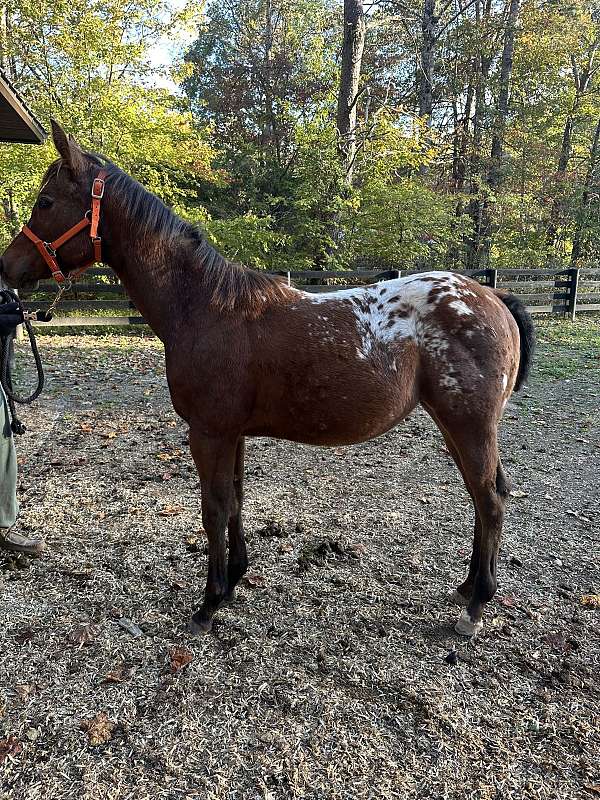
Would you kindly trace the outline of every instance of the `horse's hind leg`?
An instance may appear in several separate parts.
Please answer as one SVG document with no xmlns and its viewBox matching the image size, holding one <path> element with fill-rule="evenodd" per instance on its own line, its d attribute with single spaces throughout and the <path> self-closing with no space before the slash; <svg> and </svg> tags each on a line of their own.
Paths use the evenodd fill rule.
<svg viewBox="0 0 600 800">
<path fill-rule="evenodd" d="M 474 504 L 476 517 L 474 543 L 468 577 L 457 591 L 467 602 L 456 627 L 457 632 L 471 636 L 481 628 L 484 605 L 494 596 L 496 589 L 496 563 L 503 522 L 505 502 L 508 491 L 508 484 L 499 459 L 497 440 L 497 424 L 492 420 L 463 420 L 461 425 L 440 420 L 436 412 L 428 408 L 449 444 L 449 449 L 463 476 L 467 488 Z"/>
<path fill-rule="evenodd" d="M 233 508 L 228 523 L 228 533 L 229 549 L 227 574 L 228 578 L 228 599 L 233 599 L 236 585 L 247 570 L 248 561 L 242 521 L 242 511 L 244 491 L 244 464 L 245 442 L 242 436 L 238 442 L 236 451 L 233 482 Z"/>
<path fill-rule="evenodd" d="M 460 584 L 450 596 L 450 600 L 461 606 L 467 606 L 472 594 L 474 581 L 479 563 L 479 557 L 481 534 L 481 519 L 462 464 L 459 452 L 451 437 L 431 406 L 426 403 L 422 403 L 442 433 L 448 450 L 462 476 L 467 490 L 473 502 L 475 518 L 472 550 L 467 578 Z"/>
<path fill-rule="evenodd" d="M 466 582 L 468 588 L 470 577 L 472 581 L 472 592 L 467 607 L 462 612 L 456 627 L 457 632 L 466 635 L 474 635 L 482 626 L 482 618 L 484 606 L 494 596 L 497 587 L 496 576 L 497 557 L 503 524 L 507 487 L 498 455 L 496 424 L 490 424 L 459 438 L 453 437 L 460 455 L 465 477 L 480 520 L 480 533 L 478 554 L 474 554 L 469 577 Z"/>
<path fill-rule="evenodd" d="M 467 606 L 472 595 L 474 581 L 479 562 L 479 558 L 481 534 L 481 521 L 477 507 L 464 472 L 459 453 L 448 434 L 438 422 L 438 424 L 446 442 L 447 447 L 464 480 L 466 488 L 473 501 L 475 517 L 472 550 L 467 577 L 455 590 L 449 598 L 460 606 Z"/>
<path fill-rule="evenodd" d="M 475 511 L 475 518 L 473 544 L 467 578 L 455 589 L 450 598 L 459 605 L 468 606 L 472 593 L 475 579 L 479 565 L 482 524 L 477 505 L 469 487 L 458 453 L 444 433 L 448 447 L 462 475 L 474 505 Z M 501 497 L 506 498 L 510 490 L 510 484 L 504 472 L 500 458 L 498 461 L 496 475 L 496 490 Z M 494 564 L 494 576 L 495 574 L 495 562 Z"/>
</svg>

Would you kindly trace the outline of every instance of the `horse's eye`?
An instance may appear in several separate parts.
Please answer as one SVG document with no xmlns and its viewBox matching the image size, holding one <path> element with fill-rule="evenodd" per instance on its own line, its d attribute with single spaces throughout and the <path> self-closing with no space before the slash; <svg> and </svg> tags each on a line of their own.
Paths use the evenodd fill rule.
<svg viewBox="0 0 600 800">
<path fill-rule="evenodd" d="M 50 208 L 53 204 L 54 200 L 46 196 L 41 196 L 38 200 L 38 207 L 41 209 L 46 209 Z"/>
</svg>

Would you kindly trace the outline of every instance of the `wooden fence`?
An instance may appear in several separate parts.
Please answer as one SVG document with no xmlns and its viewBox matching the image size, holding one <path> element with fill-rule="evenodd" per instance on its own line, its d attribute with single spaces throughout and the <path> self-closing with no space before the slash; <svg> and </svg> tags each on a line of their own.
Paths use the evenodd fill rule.
<svg viewBox="0 0 600 800">
<path fill-rule="evenodd" d="M 567 315 L 573 320 L 578 313 L 600 310 L 600 267 L 587 269 L 570 268 L 556 271 L 539 269 L 492 269 L 462 272 L 486 285 L 508 290 L 520 297 L 531 313 L 555 313 Z M 50 323 L 36 323 L 61 327 L 100 326 L 126 326 L 144 323 L 113 272 L 109 268 L 100 267 L 88 270 L 85 278 L 64 295 L 57 310 L 58 314 Z M 409 269 L 380 272 L 373 270 L 347 271 L 305 271 L 281 273 L 291 283 L 309 292 L 328 292 L 416 273 L 423 270 Z M 44 281 L 33 295 L 24 295 L 24 300 L 31 309 L 48 309 L 57 287 L 52 281 Z"/>
</svg>

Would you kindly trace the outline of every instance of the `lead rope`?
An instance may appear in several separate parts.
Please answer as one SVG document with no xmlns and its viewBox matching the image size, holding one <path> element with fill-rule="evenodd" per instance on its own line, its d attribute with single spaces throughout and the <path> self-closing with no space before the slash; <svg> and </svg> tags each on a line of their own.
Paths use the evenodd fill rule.
<svg viewBox="0 0 600 800">
<path fill-rule="evenodd" d="M 22 435 L 27 428 L 17 416 L 15 404 L 27 405 L 32 403 L 42 393 L 45 378 L 43 368 L 32 325 L 17 295 L 9 290 L 3 290 L 2 294 L 9 297 L 10 301 L 18 303 L 24 317 L 24 326 L 27 332 L 37 371 L 37 386 L 29 396 L 22 397 L 14 392 L 10 368 L 10 362 L 12 334 L 1 339 L 0 351 L 0 382 L 7 399 L 11 417 L 11 431 L 16 435 Z M 61 295 L 66 290 L 61 287 L 49 310 L 53 310 Z M 48 311 L 44 316 L 48 317 Z"/>
</svg>

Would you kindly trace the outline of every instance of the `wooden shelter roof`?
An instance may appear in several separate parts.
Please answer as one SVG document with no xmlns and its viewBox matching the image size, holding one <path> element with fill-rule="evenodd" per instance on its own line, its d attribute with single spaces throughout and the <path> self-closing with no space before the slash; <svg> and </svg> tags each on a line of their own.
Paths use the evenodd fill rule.
<svg viewBox="0 0 600 800">
<path fill-rule="evenodd" d="M 42 143 L 46 137 L 46 132 L 11 84 L 4 72 L 0 71 L 0 141 L 18 143 Z"/>
</svg>

